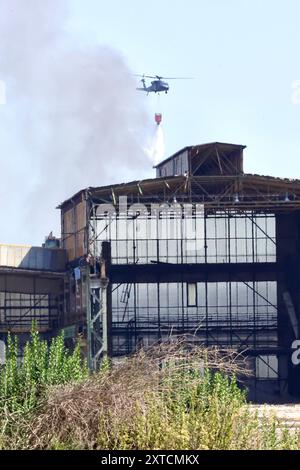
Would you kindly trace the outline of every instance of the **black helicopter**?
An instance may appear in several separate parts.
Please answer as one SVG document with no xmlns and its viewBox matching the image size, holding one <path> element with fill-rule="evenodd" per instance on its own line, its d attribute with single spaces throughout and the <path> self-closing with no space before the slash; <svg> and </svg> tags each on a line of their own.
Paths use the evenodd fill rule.
<svg viewBox="0 0 300 470">
<path fill-rule="evenodd" d="M 142 77 L 141 80 L 143 87 L 138 87 L 137 90 L 143 91 L 147 93 L 148 94 L 152 92 L 155 93 L 159 93 L 163 92 L 168 93 L 169 89 L 169 84 L 165 81 L 163 80 L 185 79 L 190 79 L 190 77 L 164 77 L 156 75 L 152 76 L 146 75 L 136 75 L 134 76 Z M 156 80 L 151 81 L 151 85 L 150 86 L 146 86 L 146 78 L 152 78 Z"/>
</svg>

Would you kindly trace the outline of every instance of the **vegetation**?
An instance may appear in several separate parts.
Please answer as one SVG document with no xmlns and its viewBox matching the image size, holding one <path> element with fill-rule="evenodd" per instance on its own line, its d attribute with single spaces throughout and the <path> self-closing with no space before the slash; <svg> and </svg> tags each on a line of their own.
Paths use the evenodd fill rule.
<svg viewBox="0 0 300 470">
<path fill-rule="evenodd" d="M 71 354 L 64 346 L 64 338 L 63 333 L 53 339 L 50 345 L 45 341 L 41 340 L 35 326 L 34 325 L 31 334 L 31 340 L 26 344 L 22 361 L 19 361 L 18 355 L 19 351 L 17 337 L 12 338 L 9 333 L 7 344 L 6 363 L 0 374 L 0 408 L 12 412 L 26 413 L 33 409 L 37 406 L 39 398 L 43 397 L 48 386 L 73 382 L 77 382 L 87 377 L 88 374 L 86 365 L 81 361 L 79 345 Z"/>
<path fill-rule="evenodd" d="M 0 373 L 0 449 L 150 449 L 300 449 L 300 433 L 280 427 L 276 418 L 259 419 L 248 407 L 245 393 L 238 385 L 235 378 L 245 367 L 232 352 L 203 349 L 198 347 L 189 350 L 184 340 L 173 341 L 155 346 L 147 351 L 142 351 L 114 366 L 106 362 L 98 373 L 88 377 L 86 365 L 81 359 L 78 346 L 72 354 L 65 349 L 62 335 L 52 341 L 50 346 L 39 338 L 37 331 L 33 329 L 31 341 L 26 345 L 22 362 L 18 363 L 18 346 L 15 338 L 8 338 L 7 363 Z"/>
</svg>

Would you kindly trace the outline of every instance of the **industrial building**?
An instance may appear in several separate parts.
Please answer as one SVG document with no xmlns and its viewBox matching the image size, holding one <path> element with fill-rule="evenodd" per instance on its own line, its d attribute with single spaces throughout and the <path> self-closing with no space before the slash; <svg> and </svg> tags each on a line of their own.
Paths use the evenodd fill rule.
<svg viewBox="0 0 300 470">
<path fill-rule="evenodd" d="M 83 189 L 61 204 L 61 248 L 40 248 L 56 254 L 56 262 L 37 270 L 26 266 L 0 267 L 1 299 L 0 322 L 1 332 L 13 326 L 22 332 L 22 315 L 27 315 L 25 305 L 20 309 L 15 302 L 15 295 L 39 296 L 30 298 L 31 317 L 38 316 L 48 334 L 62 328 L 84 338 L 90 367 L 96 368 L 102 356 L 121 357 L 172 335 L 189 334 L 195 343 L 224 348 L 234 348 L 248 357 L 254 375 L 249 381 L 251 400 L 284 401 L 300 398 L 300 367 L 292 361 L 293 349 L 299 334 L 300 290 L 300 181 L 243 173 L 243 152 L 246 146 L 216 142 L 208 144 L 186 147 L 157 165 L 155 178 L 114 185 Z M 58 260 L 58 252 L 60 257 L 66 256 L 64 268 Z"/>
<path fill-rule="evenodd" d="M 66 254 L 65 250 L 58 248 L 57 243 L 53 246 L 49 238 L 49 246 L 36 247 L 21 245 L 10 245 L 0 244 L 0 365 L 3 361 L 5 350 L 3 346 L 6 340 L 8 331 L 19 336 L 20 352 L 28 339 L 32 325 L 34 321 L 43 337 L 50 338 L 58 332 L 63 322 L 64 310 L 64 282 L 66 266 Z"/>
</svg>

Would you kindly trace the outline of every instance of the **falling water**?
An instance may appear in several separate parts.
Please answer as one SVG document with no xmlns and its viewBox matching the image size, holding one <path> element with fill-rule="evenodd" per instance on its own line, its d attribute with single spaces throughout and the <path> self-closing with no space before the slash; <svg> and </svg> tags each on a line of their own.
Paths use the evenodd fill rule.
<svg viewBox="0 0 300 470">
<path fill-rule="evenodd" d="M 154 133 L 153 144 L 153 157 L 152 155 L 154 165 L 158 164 L 161 160 L 163 160 L 165 153 L 165 149 L 164 134 L 162 125 L 160 124 L 161 125 L 156 125 L 155 134 Z"/>
</svg>

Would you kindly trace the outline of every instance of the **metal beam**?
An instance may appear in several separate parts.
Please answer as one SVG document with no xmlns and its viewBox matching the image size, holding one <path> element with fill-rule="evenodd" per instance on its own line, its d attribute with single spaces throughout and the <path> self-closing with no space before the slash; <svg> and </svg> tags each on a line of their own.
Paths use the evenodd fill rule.
<svg viewBox="0 0 300 470">
<path fill-rule="evenodd" d="M 109 273 L 110 280 L 112 284 L 127 283 L 144 283 L 167 282 L 221 282 L 234 281 L 238 282 L 253 281 L 275 281 L 277 277 L 278 266 L 277 263 L 219 263 L 185 264 L 159 263 L 153 264 L 129 264 L 111 265 Z"/>
</svg>

